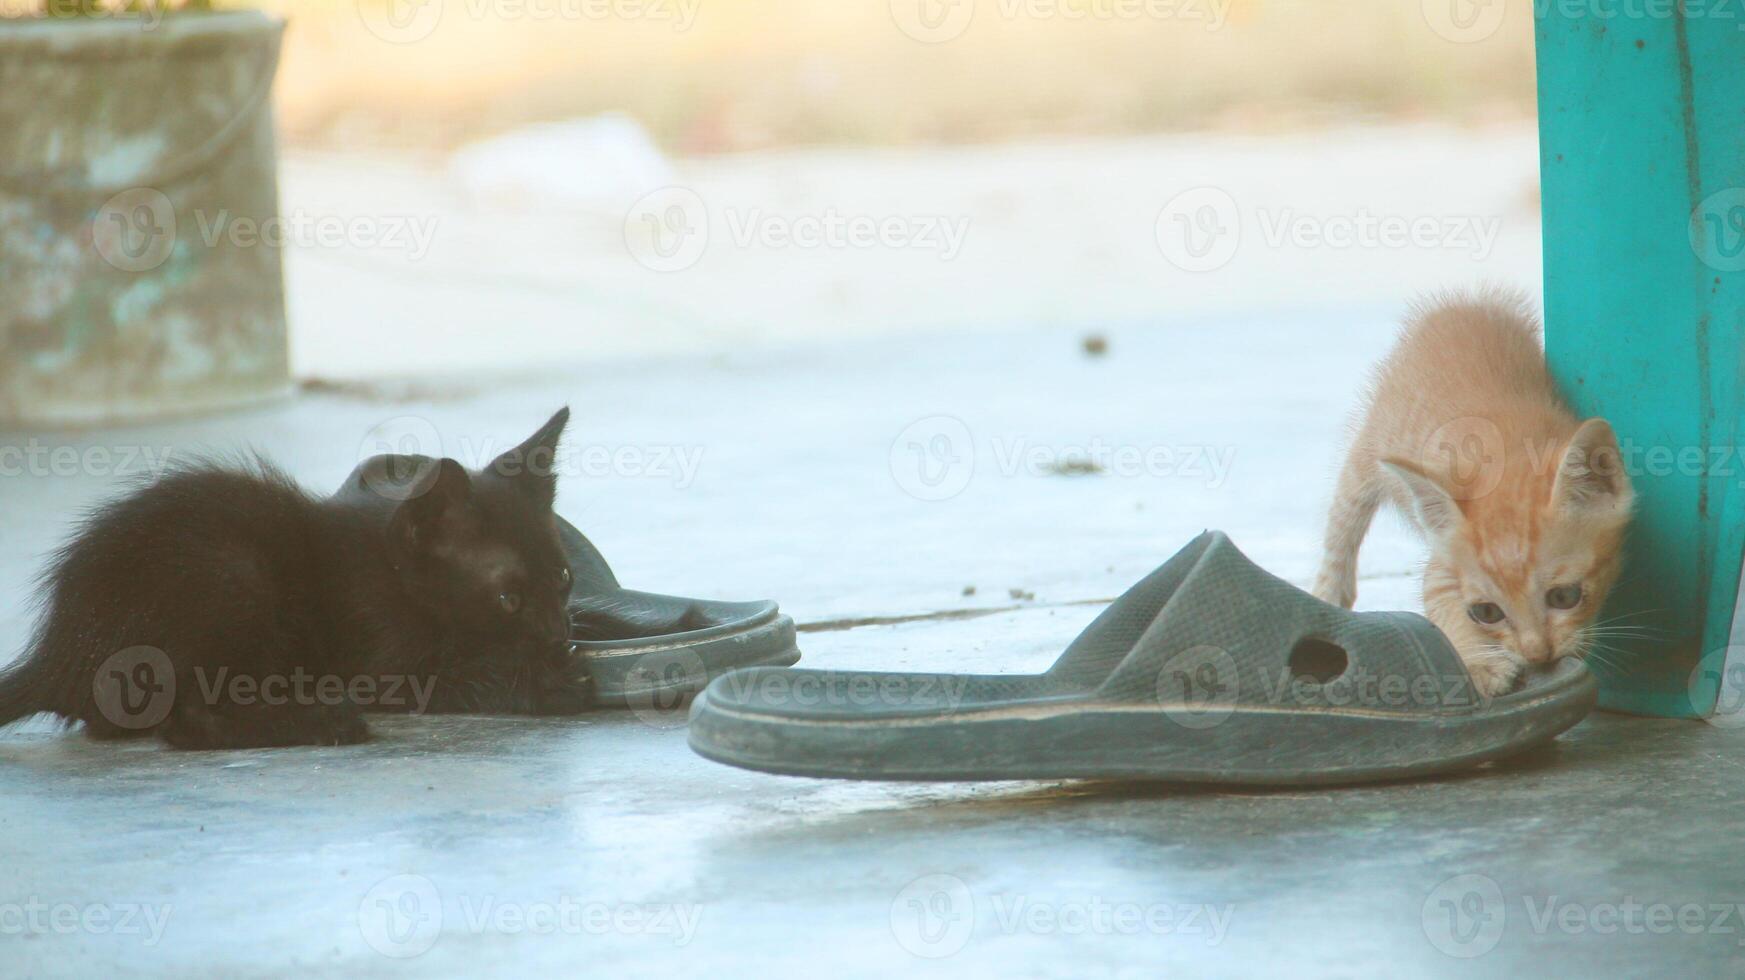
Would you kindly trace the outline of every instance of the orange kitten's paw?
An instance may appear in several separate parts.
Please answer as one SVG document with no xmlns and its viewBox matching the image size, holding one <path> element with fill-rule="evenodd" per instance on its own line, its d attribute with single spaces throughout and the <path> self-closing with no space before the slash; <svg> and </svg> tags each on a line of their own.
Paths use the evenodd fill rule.
<svg viewBox="0 0 1745 980">
<path fill-rule="evenodd" d="M 1523 663 L 1511 655 L 1493 650 L 1485 650 L 1473 652 L 1463 652 L 1461 656 L 1479 694 L 1485 697 L 1493 697 L 1508 693 L 1519 685 L 1524 671 Z"/>
<path fill-rule="evenodd" d="M 1323 576 L 1317 580 L 1311 592 L 1314 596 L 1324 602 L 1349 610 L 1354 606 L 1356 598 L 1356 589 L 1355 582 L 1343 582 L 1337 579 Z"/>
</svg>

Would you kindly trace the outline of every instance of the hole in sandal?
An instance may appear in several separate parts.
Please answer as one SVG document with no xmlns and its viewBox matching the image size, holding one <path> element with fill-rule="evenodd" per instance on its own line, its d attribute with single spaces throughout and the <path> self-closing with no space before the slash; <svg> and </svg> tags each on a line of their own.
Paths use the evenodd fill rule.
<svg viewBox="0 0 1745 980">
<path fill-rule="evenodd" d="M 1294 680 L 1324 684 L 1343 674 L 1347 668 L 1349 660 L 1347 652 L 1341 647 L 1327 640 L 1313 637 L 1299 640 L 1290 653 L 1288 663 Z"/>
</svg>

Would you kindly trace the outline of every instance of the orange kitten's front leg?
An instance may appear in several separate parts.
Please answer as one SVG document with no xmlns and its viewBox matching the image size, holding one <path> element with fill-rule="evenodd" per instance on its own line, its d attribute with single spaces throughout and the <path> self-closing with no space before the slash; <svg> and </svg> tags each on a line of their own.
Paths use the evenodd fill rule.
<svg viewBox="0 0 1745 980">
<path fill-rule="evenodd" d="M 1312 591 L 1315 596 L 1328 603 L 1349 609 L 1353 607 L 1357 594 L 1357 561 L 1360 547 L 1383 495 L 1377 468 L 1372 456 L 1361 443 L 1352 447 L 1338 481 L 1325 532 L 1322 564 Z"/>
</svg>

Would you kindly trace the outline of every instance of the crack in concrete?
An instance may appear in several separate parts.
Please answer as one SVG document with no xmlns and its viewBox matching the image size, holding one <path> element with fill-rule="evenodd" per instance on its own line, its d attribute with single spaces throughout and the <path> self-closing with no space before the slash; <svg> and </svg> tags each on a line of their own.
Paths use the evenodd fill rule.
<svg viewBox="0 0 1745 980">
<path fill-rule="evenodd" d="M 1118 597 L 1085 599 L 1056 602 L 1028 603 L 998 606 L 951 609 L 920 613 L 840 618 L 797 624 L 796 631 L 802 633 L 845 631 L 864 627 L 898 625 L 920 622 L 960 621 L 1017 611 L 1069 608 L 1112 604 Z M 1413 572 L 1404 572 L 1359 577 L 1359 583 L 1412 577 Z"/>
<path fill-rule="evenodd" d="M 795 626 L 798 632 L 824 632 L 848 630 L 871 626 L 899 625 L 916 622 L 965 620 L 1014 611 L 1065 608 L 1094 605 L 1108 605 L 1115 598 L 1095 598 L 1053 603 L 1029 603 L 1013 605 L 942 610 L 933 612 L 882 616 L 853 617 L 805 623 Z"/>
</svg>

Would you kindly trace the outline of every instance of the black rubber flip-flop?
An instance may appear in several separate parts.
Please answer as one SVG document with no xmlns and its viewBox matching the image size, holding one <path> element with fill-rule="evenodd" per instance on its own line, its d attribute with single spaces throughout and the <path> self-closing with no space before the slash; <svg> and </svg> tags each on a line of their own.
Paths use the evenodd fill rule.
<svg viewBox="0 0 1745 980">
<path fill-rule="evenodd" d="M 586 659 L 595 681 L 596 702 L 603 705 L 664 708 L 697 694 L 722 673 L 745 667 L 793 665 L 799 658 L 795 626 L 774 601 L 716 601 L 642 592 L 623 588 L 597 548 L 572 525 L 560 518 L 557 524 L 571 568 L 573 584 L 569 608 L 572 652 Z"/>
<path fill-rule="evenodd" d="M 682 705 L 718 676 L 741 667 L 791 665 L 799 660 L 795 626 L 773 601 L 715 601 L 624 589 L 597 548 L 571 524 L 558 517 L 558 531 L 571 569 L 572 585 L 569 608 L 571 654 L 584 659 L 593 678 L 595 705 L 664 711 Z M 334 498 L 352 507 L 390 512 L 436 460 L 415 454 L 380 454 L 366 459 L 353 470 Z"/>
<path fill-rule="evenodd" d="M 717 762 L 783 774 L 890 780 L 1120 778 L 1243 784 L 1334 784 L 1420 775 L 1467 767 L 1541 744 L 1577 723 L 1595 704 L 1598 686 L 1583 664 L 1567 657 L 1508 695 L 1483 698 L 1445 637 L 1423 617 L 1409 613 L 1356 613 L 1329 605 L 1256 567 L 1220 532 L 1206 532 L 1107 608 L 1045 673 L 1033 675 L 918 674 L 755 668 L 718 678 L 692 703 L 688 736 L 694 751 Z"/>
</svg>

